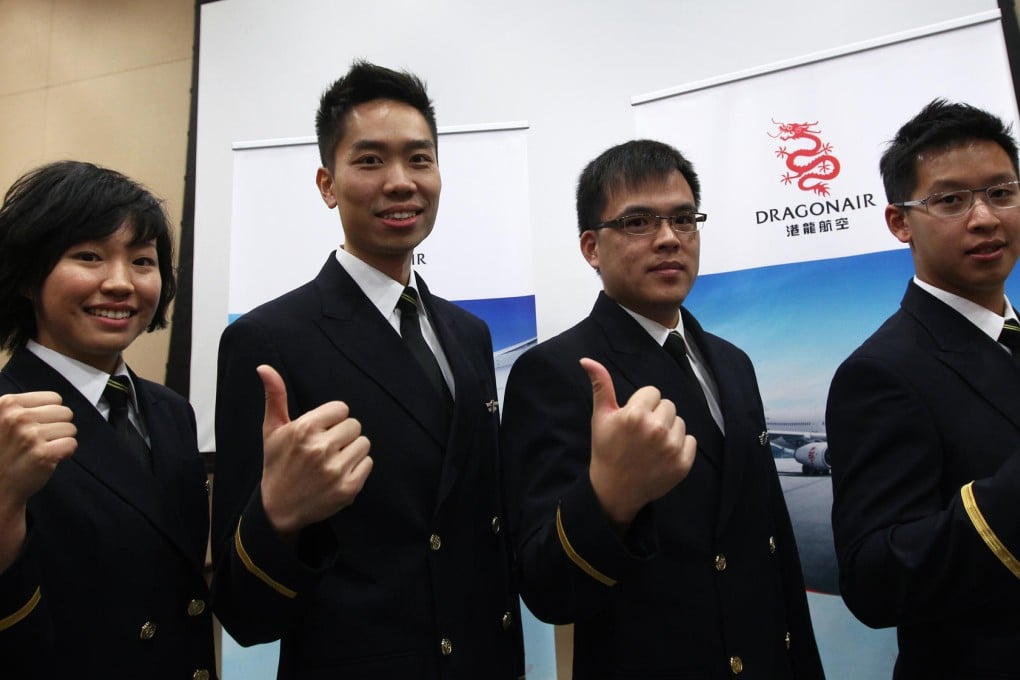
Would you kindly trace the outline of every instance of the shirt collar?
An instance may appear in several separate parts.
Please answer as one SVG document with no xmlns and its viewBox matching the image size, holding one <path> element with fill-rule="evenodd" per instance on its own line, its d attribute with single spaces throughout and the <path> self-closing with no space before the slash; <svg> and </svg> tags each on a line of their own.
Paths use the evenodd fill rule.
<svg viewBox="0 0 1020 680">
<path fill-rule="evenodd" d="M 1005 299 L 1005 316 L 997 314 L 967 299 L 936 287 L 921 280 L 915 275 L 913 281 L 916 285 L 949 306 L 963 316 L 985 334 L 997 341 L 1002 331 L 1004 319 L 1017 319 L 1016 314 L 1007 297 Z"/>
<path fill-rule="evenodd" d="M 336 251 L 336 258 L 338 262 L 352 278 L 366 296 L 385 318 L 389 318 L 393 314 L 400 296 L 404 292 L 405 286 L 339 247 Z M 412 269 L 408 285 L 417 291 L 415 274 Z M 424 306 L 419 307 L 419 314 L 425 315 Z"/>
<path fill-rule="evenodd" d="M 621 305 L 619 306 L 634 319 L 660 346 L 664 345 L 667 338 L 671 332 L 676 331 L 686 340 L 682 315 L 678 314 L 678 322 L 675 328 L 668 328 L 659 323 L 641 315 Z"/>
<path fill-rule="evenodd" d="M 33 340 L 29 340 L 25 347 L 31 352 L 56 371 L 76 389 L 92 404 L 98 408 L 99 402 L 108 381 L 110 374 L 44 346 Z M 131 383 L 133 388 L 131 397 L 134 407 L 138 408 L 136 391 L 125 363 L 121 360 L 112 375 L 124 376 Z"/>
</svg>

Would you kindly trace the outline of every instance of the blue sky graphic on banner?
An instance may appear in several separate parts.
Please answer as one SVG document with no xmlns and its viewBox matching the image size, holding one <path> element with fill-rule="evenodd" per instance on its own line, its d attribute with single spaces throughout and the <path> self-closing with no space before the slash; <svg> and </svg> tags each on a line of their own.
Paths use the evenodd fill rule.
<svg viewBox="0 0 1020 680">
<path fill-rule="evenodd" d="M 839 364 L 897 309 L 914 269 L 909 249 L 899 248 L 890 251 L 700 276 L 685 304 L 707 330 L 726 338 L 747 352 L 755 366 L 771 434 L 777 421 L 811 423 L 824 443 L 824 412 L 829 383 Z M 897 652 L 893 629 L 871 630 L 852 618 L 838 596 L 838 575 L 829 519 L 832 499 L 830 477 L 805 474 L 802 463 L 792 456 L 790 448 L 772 446 L 799 548 L 820 651 L 830 678 L 888 678 Z M 1007 283 L 1006 295 L 1015 306 L 1020 300 L 1020 275 L 1014 273 Z"/>
<path fill-rule="evenodd" d="M 458 305 L 485 320 L 490 330 L 494 349 L 497 354 L 504 350 L 536 338 L 535 299 L 533 295 L 508 298 L 501 298 L 455 301 Z"/>
<path fill-rule="evenodd" d="M 767 412 L 801 412 L 814 415 L 824 412 L 825 396 L 836 367 L 897 307 L 913 271 L 909 249 L 898 249 L 873 254 L 759 268 L 699 277 L 686 304 L 704 326 L 741 347 L 753 360 Z"/>
<path fill-rule="evenodd" d="M 508 298 L 499 298 L 455 301 L 457 304 L 485 320 L 492 336 L 496 380 L 499 400 L 502 404 L 504 391 L 511 367 L 516 358 L 537 342 L 537 329 L 535 307 L 535 297 L 533 295 Z"/>
</svg>

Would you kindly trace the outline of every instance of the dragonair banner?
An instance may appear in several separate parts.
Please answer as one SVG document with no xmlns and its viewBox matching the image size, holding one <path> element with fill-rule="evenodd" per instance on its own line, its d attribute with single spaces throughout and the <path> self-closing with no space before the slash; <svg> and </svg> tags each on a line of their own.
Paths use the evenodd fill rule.
<svg viewBox="0 0 1020 680">
<path fill-rule="evenodd" d="M 893 629 L 870 630 L 855 620 L 840 598 L 830 519 L 832 497 L 824 417 L 828 386 L 839 363 L 896 310 L 913 270 L 909 250 L 890 234 L 883 219 L 886 201 L 878 167 L 880 155 L 899 127 L 935 97 L 966 102 L 998 114 L 1018 128 L 1016 104 L 998 12 L 989 13 L 644 96 L 633 101 L 637 135 L 672 143 L 692 161 L 702 182 L 701 210 L 709 215 L 702 232 L 700 276 L 685 304 L 706 328 L 741 346 L 754 362 L 765 407 L 772 449 L 795 531 L 820 650 L 829 680 L 891 677 L 897 647 Z M 1017 274 L 1007 284 L 1007 294 L 1016 305 L 1020 298 Z"/>
<path fill-rule="evenodd" d="M 702 210 L 710 216 L 702 233 L 702 274 L 863 254 L 902 247 L 885 229 L 883 213 L 886 202 L 877 166 L 881 152 L 899 127 L 935 97 L 968 102 L 1014 121 L 1017 109 L 997 11 L 912 32 L 652 94 L 634 100 L 637 136 L 660 139 L 676 146 L 692 160 L 703 182 Z"/>
</svg>

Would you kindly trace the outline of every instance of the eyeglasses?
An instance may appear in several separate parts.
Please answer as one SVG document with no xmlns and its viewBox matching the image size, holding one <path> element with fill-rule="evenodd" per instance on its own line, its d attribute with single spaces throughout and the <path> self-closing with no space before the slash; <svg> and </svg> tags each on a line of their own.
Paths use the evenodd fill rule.
<svg viewBox="0 0 1020 680">
<path fill-rule="evenodd" d="M 605 228 L 615 228 L 633 236 L 644 236 L 656 233 L 659 229 L 662 221 L 666 221 L 673 232 L 679 235 L 692 235 L 700 230 L 703 224 L 707 219 L 707 214 L 698 212 L 686 212 L 669 216 L 665 216 L 643 213 L 626 215 L 594 225 L 590 230 L 597 230 Z"/>
<path fill-rule="evenodd" d="M 952 218 L 964 215 L 973 207 L 976 195 L 983 192 L 987 198 L 987 204 L 991 209 L 1002 210 L 1020 207 L 1020 181 L 1012 181 L 978 189 L 968 189 L 935 193 L 930 195 L 924 199 L 891 203 L 894 206 L 904 208 L 923 206 L 928 214 L 940 218 Z"/>
</svg>

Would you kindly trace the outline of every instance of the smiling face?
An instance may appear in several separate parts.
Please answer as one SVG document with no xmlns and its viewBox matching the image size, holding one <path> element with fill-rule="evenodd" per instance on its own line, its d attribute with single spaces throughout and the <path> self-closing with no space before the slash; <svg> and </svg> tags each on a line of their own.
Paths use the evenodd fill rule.
<svg viewBox="0 0 1020 680">
<path fill-rule="evenodd" d="M 155 242 L 134 243 L 134 229 L 126 223 L 105 239 L 75 244 L 63 253 L 32 299 L 37 329 L 35 341 L 55 351 L 109 373 L 118 365 L 122 351 L 149 326 L 159 301 L 161 282 Z"/>
<path fill-rule="evenodd" d="M 324 201 L 329 208 L 338 207 L 345 236 L 344 249 L 397 281 L 407 283 L 413 249 L 425 239 L 433 228 L 437 214 L 441 185 L 435 141 L 423 115 L 410 105 L 387 99 L 379 99 L 356 105 L 347 115 L 344 134 L 334 149 L 334 170 L 319 168 L 316 181 Z"/>
<path fill-rule="evenodd" d="M 886 207 L 887 226 L 897 239 L 910 245 L 918 278 L 927 283 L 970 300 L 998 314 L 1004 312 L 1004 285 L 1020 254 L 1020 208 L 993 210 L 987 205 L 987 196 L 982 192 L 975 196 L 973 207 L 966 214 L 952 218 L 939 218 L 929 215 L 923 207 L 902 208 L 891 206 Z M 917 160 L 917 184 L 909 200 L 920 200 L 933 193 L 964 189 L 977 189 L 1018 179 L 1009 155 L 996 142 L 977 140 L 922 153 Z"/>
<path fill-rule="evenodd" d="M 679 235 L 661 221 L 658 230 L 650 235 L 633 236 L 611 227 L 581 233 L 581 251 L 588 263 L 600 273 L 605 294 L 628 309 L 670 328 L 676 325 L 680 306 L 692 288 L 698 273 L 700 250 L 700 234 Z M 610 190 L 601 221 L 608 221 L 628 214 L 647 213 L 666 215 L 694 211 L 696 207 L 691 187 L 680 171 L 674 171 L 663 177 L 646 181 L 632 188 L 618 186 Z"/>
</svg>

